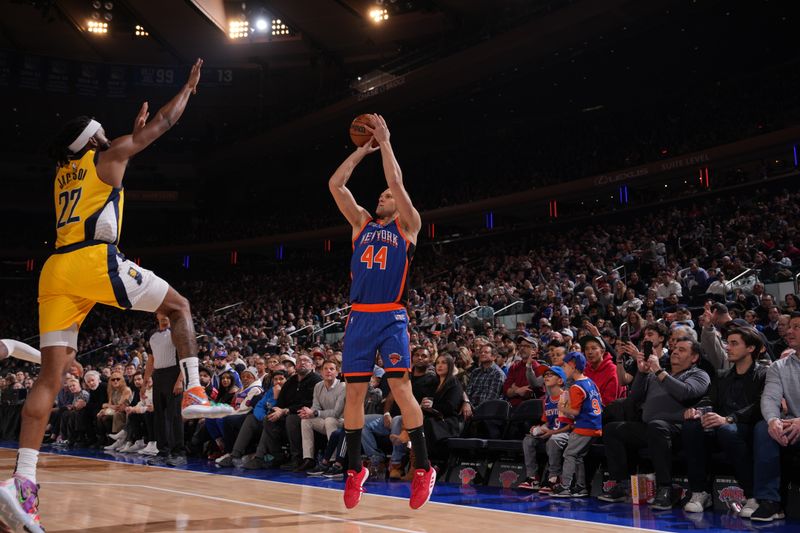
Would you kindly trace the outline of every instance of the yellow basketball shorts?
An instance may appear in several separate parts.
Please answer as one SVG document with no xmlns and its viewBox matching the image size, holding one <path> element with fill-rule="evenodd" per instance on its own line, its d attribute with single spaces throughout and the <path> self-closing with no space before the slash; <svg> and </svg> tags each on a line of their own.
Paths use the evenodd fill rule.
<svg viewBox="0 0 800 533">
<path fill-rule="evenodd" d="M 114 245 L 103 243 L 82 246 L 83 242 L 69 251 L 60 250 L 50 256 L 44 265 L 39 280 L 39 325 L 42 347 L 52 336 L 47 333 L 79 328 L 95 304 L 99 303 L 120 308 L 154 312 L 163 302 L 169 287 L 168 283 L 150 271 L 125 258 Z M 56 346 L 62 343 L 53 342 Z"/>
</svg>

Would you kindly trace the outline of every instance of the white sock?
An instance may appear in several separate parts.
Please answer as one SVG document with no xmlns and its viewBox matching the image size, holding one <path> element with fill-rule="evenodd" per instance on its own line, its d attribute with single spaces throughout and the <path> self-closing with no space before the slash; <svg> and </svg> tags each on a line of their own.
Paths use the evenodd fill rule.
<svg viewBox="0 0 800 533">
<path fill-rule="evenodd" d="M 199 361 L 197 357 L 188 357 L 180 360 L 182 370 L 184 379 L 185 391 L 194 387 L 200 387 L 199 374 Z"/>
<path fill-rule="evenodd" d="M 17 456 L 17 461 L 15 470 L 15 474 L 27 479 L 36 484 L 36 469 L 39 452 L 40 451 L 28 448 L 19 448 Z"/>
<path fill-rule="evenodd" d="M 0 340 L 7 348 L 10 355 L 15 358 L 37 364 L 41 364 L 41 352 L 29 345 L 23 342 L 10 339 L 0 339 Z"/>
</svg>

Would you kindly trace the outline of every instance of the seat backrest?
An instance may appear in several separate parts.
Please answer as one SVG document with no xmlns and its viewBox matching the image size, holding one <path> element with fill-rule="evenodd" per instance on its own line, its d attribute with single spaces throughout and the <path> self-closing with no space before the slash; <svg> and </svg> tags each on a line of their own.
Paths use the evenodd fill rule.
<svg viewBox="0 0 800 533">
<path fill-rule="evenodd" d="M 473 417 L 476 421 L 481 420 L 507 420 L 510 412 L 510 405 L 507 401 L 500 399 L 495 400 L 489 400 L 485 401 L 478 406 L 473 414 Z"/>
<path fill-rule="evenodd" d="M 511 411 L 510 418 L 511 421 L 522 421 L 529 422 L 532 424 L 541 420 L 543 409 L 543 404 L 541 399 L 530 399 L 522 402 Z"/>
<path fill-rule="evenodd" d="M 494 438 L 501 438 L 505 431 L 509 416 L 510 408 L 510 404 L 503 399 L 485 401 L 476 408 L 471 418 L 465 426 L 461 436 L 467 437 Z"/>
<path fill-rule="evenodd" d="M 530 399 L 524 401 L 515 407 L 511 412 L 509 418 L 509 422 L 505 436 L 506 439 L 519 439 L 523 438 L 534 424 L 540 423 L 543 410 L 542 399 Z"/>
</svg>

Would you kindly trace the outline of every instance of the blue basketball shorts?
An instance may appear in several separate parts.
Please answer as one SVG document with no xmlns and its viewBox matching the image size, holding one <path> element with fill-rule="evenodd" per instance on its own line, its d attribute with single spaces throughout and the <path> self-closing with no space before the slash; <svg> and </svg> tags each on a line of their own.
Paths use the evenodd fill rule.
<svg viewBox="0 0 800 533">
<path fill-rule="evenodd" d="M 385 371 L 400 377 L 411 368 L 408 328 L 408 318 L 405 309 L 381 312 L 369 312 L 351 311 L 348 318 L 343 343 L 343 357 L 342 372 L 348 382 L 367 382 L 373 374 L 377 354 L 381 355 Z"/>
</svg>

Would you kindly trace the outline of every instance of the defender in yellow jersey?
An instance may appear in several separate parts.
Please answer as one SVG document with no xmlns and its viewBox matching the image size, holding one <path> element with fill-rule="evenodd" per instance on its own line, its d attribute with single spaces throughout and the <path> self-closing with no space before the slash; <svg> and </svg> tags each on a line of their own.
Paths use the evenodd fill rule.
<svg viewBox="0 0 800 533">
<path fill-rule="evenodd" d="M 100 123 L 87 117 L 79 117 L 69 122 L 55 139 L 50 152 L 57 163 L 54 191 L 55 217 L 57 237 L 55 253 L 47 260 L 40 275 L 39 292 L 41 371 L 24 404 L 16 468 L 13 479 L 0 483 L 0 527 L 4 524 L 13 531 L 40 532 L 37 507 L 36 462 L 51 408 L 65 373 L 76 355 L 79 327 L 97 302 L 121 308 L 163 313 L 172 323 L 172 338 L 181 361 L 185 390 L 182 407 L 179 394 L 171 407 L 185 418 L 214 418 L 233 413 L 232 407 L 211 405 L 199 381 L 196 338 L 188 301 L 155 274 L 126 259 L 118 249 L 124 204 L 123 177 L 130 158 L 151 144 L 175 124 L 182 114 L 200 79 L 202 60 L 198 59 L 192 69 L 187 83 L 175 97 L 158 111 L 149 123 L 148 103 L 143 104 L 135 120 L 132 133 L 109 141 Z"/>
</svg>

